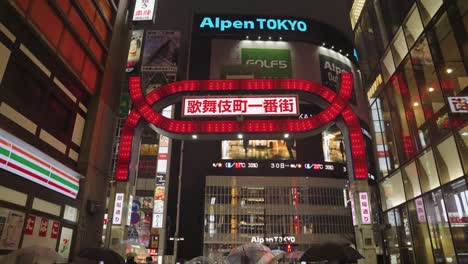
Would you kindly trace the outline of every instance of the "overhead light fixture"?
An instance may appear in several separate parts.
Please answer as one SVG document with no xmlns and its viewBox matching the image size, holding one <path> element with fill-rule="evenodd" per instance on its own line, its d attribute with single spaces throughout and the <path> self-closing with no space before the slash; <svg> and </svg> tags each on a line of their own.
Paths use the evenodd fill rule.
<svg viewBox="0 0 468 264">
<path fill-rule="evenodd" d="M 282 37 L 280 35 L 279 40 L 282 40 Z"/>
<path fill-rule="evenodd" d="M 259 41 L 261 38 L 261 36 L 258 36 Z"/>
<path fill-rule="evenodd" d="M 285 135 L 284 133 L 284 138 L 289 138 L 289 134 L 287 132 Z"/>
<path fill-rule="evenodd" d="M 419 103 L 418 102 L 414 102 L 413 106 L 416 107 L 420 106 L 419 105 Z"/>
<path fill-rule="evenodd" d="M 429 87 L 428 90 L 429 92 L 433 92 L 435 89 L 433 87 Z"/>
<path fill-rule="evenodd" d="M 243 135 L 241 134 L 239 134 L 237 135 L 238 139 L 242 139 L 243 137 Z"/>
<path fill-rule="evenodd" d="M 270 41 L 272 39 L 270 35 L 268 38 Z"/>
<path fill-rule="evenodd" d="M 331 49 L 334 49 L 334 46 L 331 46 Z"/>
<path fill-rule="evenodd" d="M 198 138 L 197 135 L 193 134 L 195 135 L 192 135 L 192 139 L 197 139 Z"/>
<path fill-rule="evenodd" d="M 342 52 L 341 48 L 339 51 L 340 52 Z"/>
<path fill-rule="evenodd" d="M 322 46 L 325 46 L 326 45 L 324 41 L 322 44 Z"/>
<path fill-rule="evenodd" d="M 246 36 L 246 39 L 249 39 L 249 36 Z"/>
<path fill-rule="evenodd" d="M 348 52 L 346 55 L 347 56 L 349 56 Z"/>
<path fill-rule="evenodd" d="M 453 72 L 453 69 L 451 68 L 447 68 L 446 71 L 449 75 L 450 74 Z"/>
</svg>

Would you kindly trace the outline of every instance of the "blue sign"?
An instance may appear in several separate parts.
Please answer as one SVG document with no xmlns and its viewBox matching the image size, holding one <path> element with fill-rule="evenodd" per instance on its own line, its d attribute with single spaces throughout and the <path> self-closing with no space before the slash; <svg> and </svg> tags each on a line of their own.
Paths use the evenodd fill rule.
<svg viewBox="0 0 468 264">
<path fill-rule="evenodd" d="M 281 31 L 289 31 L 296 32 L 294 31 L 305 32 L 308 30 L 308 26 L 306 22 L 302 20 L 291 19 L 271 18 L 258 18 L 246 20 L 241 20 L 225 19 L 218 17 L 214 17 L 206 16 L 201 19 L 199 27 L 201 29 L 217 29 L 221 31 L 229 30 L 233 29 L 248 30 L 258 30 Z"/>
</svg>

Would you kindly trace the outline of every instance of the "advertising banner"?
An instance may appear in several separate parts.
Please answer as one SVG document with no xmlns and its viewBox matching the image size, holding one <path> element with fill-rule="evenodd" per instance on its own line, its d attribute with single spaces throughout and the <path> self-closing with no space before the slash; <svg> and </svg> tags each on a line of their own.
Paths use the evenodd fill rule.
<svg viewBox="0 0 468 264">
<path fill-rule="evenodd" d="M 140 21 L 151 20 L 153 19 L 154 11 L 156 3 L 156 0 L 136 0 L 135 2 L 135 6 L 133 16 L 133 21 Z"/>
<path fill-rule="evenodd" d="M 143 53 L 141 73 L 144 92 L 148 93 L 162 85 L 176 81 L 177 65 L 178 51 L 180 44 L 180 33 L 172 31 L 150 30 L 146 32 L 144 49 Z"/>
<path fill-rule="evenodd" d="M 338 92 L 340 85 L 340 75 L 344 72 L 348 73 L 352 73 L 351 67 L 341 61 L 329 56 L 321 54 L 319 56 L 321 75 L 322 84 L 336 92 Z M 353 90 L 350 100 L 351 103 L 356 104 L 356 99 L 355 94 Z"/>
<path fill-rule="evenodd" d="M 142 210 L 141 203 L 142 198 L 137 198 L 133 200 L 131 208 L 131 217 L 130 226 L 128 230 L 128 239 L 144 245 L 148 247 L 150 242 L 151 214 L 146 213 Z"/>
<path fill-rule="evenodd" d="M 18 249 L 21 236 L 21 230 L 22 230 L 25 217 L 24 213 L 17 211 L 11 210 L 4 208 L 0 208 L 0 250 L 13 250 Z"/>
<path fill-rule="evenodd" d="M 62 230 L 60 240 L 58 253 L 63 257 L 68 259 L 70 252 L 70 248 L 73 235 L 73 229 L 62 227 Z"/>
<path fill-rule="evenodd" d="M 133 30 L 131 38 L 129 48 L 128 57 L 126 67 L 126 72 L 129 73 L 133 72 L 137 67 L 140 60 L 141 51 L 142 43 L 143 45 L 143 40 L 144 30 Z"/>
<path fill-rule="evenodd" d="M 260 65 L 260 78 L 292 78 L 293 75 L 291 59 L 291 53 L 289 49 L 270 49 L 248 48 L 241 48 L 241 58 L 242 64 L 251 65 Z"/>
<path fill-rule="evenodd" d="M 56 221 L 46 218 L 34 215 L 28 215 L 27 222 L 24 231 L 23 241 L 21 247 L 23 248 L 34 245 L 39 245 L 50 248 L 55 250 L 57 242 L 58 237 L 57 235 L 59 230 L 55 229 L 56 234 L 54 234 L 54 226 L 59 229 L 60 225 L 60 222 Z"/>
</svg>

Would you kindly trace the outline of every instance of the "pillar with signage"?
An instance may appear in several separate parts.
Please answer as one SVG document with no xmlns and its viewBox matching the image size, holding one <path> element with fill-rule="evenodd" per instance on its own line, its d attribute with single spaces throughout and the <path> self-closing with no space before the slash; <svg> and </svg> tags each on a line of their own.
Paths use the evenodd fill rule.
<svg viewBox="0 0 468 264">
<path fill-rule="evenodd" d="M 354 230 L 355 230 L 356 249 L 365 257 L 359 261 L 360 264 L 370 264 L 377 263 L 376 254 L 376 247 L 374 239 L 373 225 L 371 217 L 370 194 L 367 181 L 365 180 L 356 180 L 351 183 L 349 191 L 351 208 L 352 212 Z"/>
</svg>

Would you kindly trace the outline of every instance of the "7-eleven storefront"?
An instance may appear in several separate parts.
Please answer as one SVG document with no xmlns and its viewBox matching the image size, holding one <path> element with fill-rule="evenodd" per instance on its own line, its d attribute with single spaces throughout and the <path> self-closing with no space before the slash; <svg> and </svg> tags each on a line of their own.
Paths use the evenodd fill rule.
<svg viewBox="0 0 468 264">
<path fill-rule="evenodd" d="M 0 254 L 6 254 L 12 251 L 29 246 L 38 245 L 48 247 L 57 251 L 65 258 L 69 257 L 78 218 L 78 205 L 76 200 L 79 190 L 79 183 L 80 175 L 39 150 L 0 128 Z"/>
</svg>

